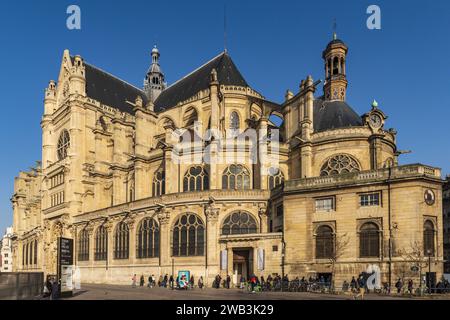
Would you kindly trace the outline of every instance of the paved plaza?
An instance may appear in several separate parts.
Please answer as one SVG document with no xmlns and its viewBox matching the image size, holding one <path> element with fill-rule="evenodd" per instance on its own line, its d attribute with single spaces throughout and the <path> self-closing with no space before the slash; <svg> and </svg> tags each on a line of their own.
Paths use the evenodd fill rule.
<svg viewBox="0 0 450 320">
<path fill-rule="evenodd" d="M 273 292 L 251 293 L 237 289 L 217 289 L 207 288 L 202 290 L 196 289 L 187 291 L 183 290 L 173 290 L 159 287 L 153 288 L 141 287 L 133 288 L 130 286 L 110 285 L 88 284 L 83 284 L 81 290 L 77 290 L 71 300 L 353 300 L 353 296 L 348 294 L 335 295 L 331 294 L 292 292 Z M 416 298 L 370 294 L 366 294 L 364 300 L 399 300 L 422 299 L 429 299 L 431 297 Z M 432 297 L 432 299 L 450 299 L 450 295 L 437 295 Z"/>
</svg>

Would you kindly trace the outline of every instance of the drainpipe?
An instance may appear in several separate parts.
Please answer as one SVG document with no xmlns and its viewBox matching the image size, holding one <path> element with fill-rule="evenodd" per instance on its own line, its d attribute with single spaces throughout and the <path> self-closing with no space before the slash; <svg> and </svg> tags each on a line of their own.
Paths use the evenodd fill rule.
<svg viewBox="0 0 450 320">
<path fill-rule="evenodd" d="M 391 211 L 391 181 L 392 169 L 390 166 L 388 169 L 388 178 L 387 182 L 388 186 L 388 215 L 389 235 L 388 242 L 389 248 L 388 246 L 389 252 L 389 258 L 388 262 L 389 270 L 388 278 L 389 284 L 389 288 L 392 288 L 392 232 Z"/>
</svg>

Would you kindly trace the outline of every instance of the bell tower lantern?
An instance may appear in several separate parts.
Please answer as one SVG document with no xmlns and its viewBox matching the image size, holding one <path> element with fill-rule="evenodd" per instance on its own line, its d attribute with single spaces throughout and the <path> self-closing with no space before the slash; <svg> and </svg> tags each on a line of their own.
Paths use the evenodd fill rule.
<svg viewBox="0 0 450 320">
<path fill-rule="evenodd" d="M 164 75 L 161 69 L 159 62 L 160 55 L 159 51 L 155 45 L 151 53 L 152 58 L 152 62 L 150 67 L 146 75 L 144 82 L 144 91 L 148 99 L 153 103 L 157 98 L 161 92 L 165 89 L 166 85 Z"/>
<path fill-rule="evenodd" d="M 325 71 L 324 94 L 325 100 L 330 101 L 346 101 L 346 92 L 348 84 L 346 76 L 346 57 L 348 52 L 348 48 L 342 40 L 338 39 L 336 33 L 333 34 L 333 39 L 327 46 L 323 53 L 323 57 L 325 65 Z"/>
</svg>

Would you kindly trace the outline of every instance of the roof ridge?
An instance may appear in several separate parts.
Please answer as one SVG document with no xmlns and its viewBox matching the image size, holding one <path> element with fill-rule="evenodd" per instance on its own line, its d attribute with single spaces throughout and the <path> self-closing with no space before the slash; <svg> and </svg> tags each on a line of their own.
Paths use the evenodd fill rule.
<svg viewBox="0 0 450 320">
<path fill-rule="evenodd" d="M 228 54 L 224 51 L 219 54 L 205 63 L 199 67 L 192 71 L 188 74 L 178 80 L 163 90 L 164 91 L 170 88 L 183 80 L 187 78 L 196 72 L 204 67 L 218 58 L 222 56 Z"/>
<path fill-rule="evenodd" d="M 99 71 L 104 73 L 105 74 L 130 86 L 144 93 L 144 91 L 136 86 L 130 83 L 129 82 L 122 79 L 117 76 L 114 75 L 98 67 L 84 61 L 85 65 L 87 65 Z"/>
</svg>

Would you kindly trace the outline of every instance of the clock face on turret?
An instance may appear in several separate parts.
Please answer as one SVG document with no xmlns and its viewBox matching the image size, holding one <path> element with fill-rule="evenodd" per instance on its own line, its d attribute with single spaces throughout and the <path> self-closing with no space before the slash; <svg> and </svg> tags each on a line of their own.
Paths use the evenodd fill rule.
<svg viewBox="0 0 450 320">
<path fill-rule="evenodd" d="M 376 128 L 380 128 L 382 125 L 382 121 L 381 117 L 377 114 L 371 114 L 369 118 L 369 122 L 372 127 Z"/>
</svg>

